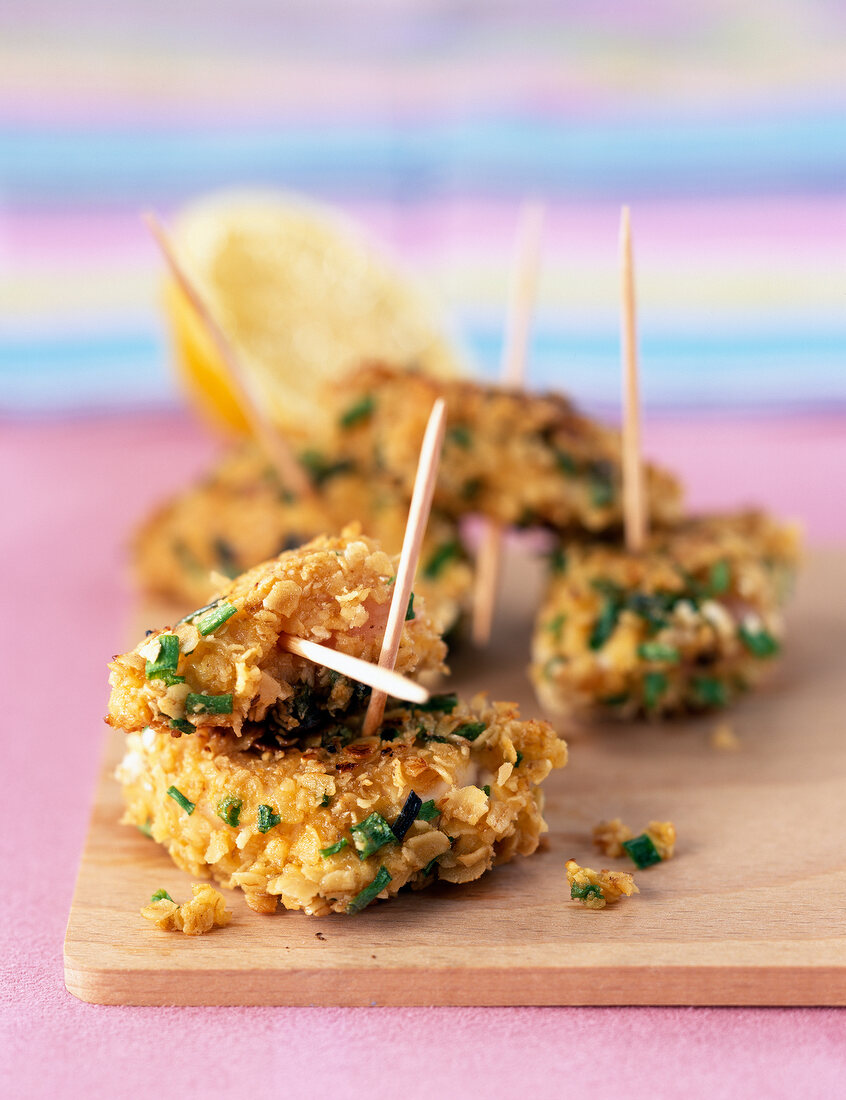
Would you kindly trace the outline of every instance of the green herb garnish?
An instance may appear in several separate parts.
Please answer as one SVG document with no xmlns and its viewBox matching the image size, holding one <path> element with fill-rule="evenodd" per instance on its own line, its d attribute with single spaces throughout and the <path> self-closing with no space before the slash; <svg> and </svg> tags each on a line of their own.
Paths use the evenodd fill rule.
<svg viewBox="0 0 846 1100">
<path fill-rule="evenodd" d="M 369 905 L 388 885 L 392 880 L 390 873 L 382 865 L 372 883 L 363 889 L 347 906 L 347 914 L 357 914 Z"/>
<path fill-rule="evenodd" d="M 370 394 L 366 394 L 344 412 L 339 419 L 339 424 L 341 428 L 349 428 L 370 418 L 375 409 L 375 398 Z"/>
<path fill-rule="evenodd" d="M 348 845 L 347 839 L 342 837 L 340 840 L 331 845 L 319 850 L 322 857 L 326 858 L 339 852 Z"/>
<path fill-rule="evenodd" d="M 186 712 L 192 714 L 232 714 L 233 700 L 233 695 L 230 693 L 218 695 L 211 695 L 204 693 L 189 693 L 186 698 L 185 705 Z"/>
<path fill-rule="evenodd" d="M 416 711 L 429 713 L 434 712 L 447 714 L 452 713 L 458 702 L 457 694 L 451 693 L 436 695 L 431 697 L 428 702 L 412 707 Z"/>
<path fill-rule="evenodd" d="M 388 843 L 394 842 L 396 838 L 389 824 L 381 814 L 374 812 L 361 822 L 351 827 L 355 846 L 358 852 L 360 860 L 366 859 Z"/>
<path fill-rule="evenodd" d="M 258 808 L 257 821 L 257 827 L 262 834 L 266 833 L 276 826 L 281 822 L 281 816 L 275 813 L 272 807 L 262 803 Z"/>
<path fill-rule="evenodd" d="M 559 613 L 545 624 L 545 628 L 553 637 L 556 641 L 560 640 L 562 630 L 566 620 L 566 615 L 563 613 Z"/>
<path fill-rule="evenodd" d="M 453 735 L 461 737 L 469 741 L 474 741 L 488 728 L 484 722 L 468 722 L 460 725 L 452 731 Z"/>
<path fill-rule="evenodd" d="M 578 466 L 572 455 L 564 451 L 556 450 L 554 456 L 557 469 L 569 476 L 575 476 L 578 472 Z"/>
<path fill-rule="evenodd" d="M 148 818 L 146 822 L 141 825 L 137 825 L 138 830 L 147 837 L 152 838 L 152 821 Z"/>
<path fill-rule="evenodd" d="M 417 814 L 418 819 L 428 822 L 439 815 L 440 813 L 435 804 L 434 800 L 429 800 L 421 804 Z"/>
<path fill-rule="evenodd" d="M 668 687 L 668 678 L 664 673 L 658 672 L 648 672 L 644 675 L 643 682 L 644 704 L 648 711 L 654 710 L 665 693 Z"/>
<path fill-rule="evenodd" d="M 189 817 L 195 811 L 195 803 L 192 802 L 174 786 L 170 786 L 167 790 L 167 795 L 173 799 L 186 813 Z"/>
<path fill-rule="evenodd" d="M 354 465 L 350 459 L 341 459 L 334 461 L 328 459 L 318 451 L 308 450 L 300 454 L 300 460 L 315 487 L 320 488 L 333 476 L 352 470 Z"/>
<path fill-rule="evenodd" d="M 593 587 L 602 593 L 603 598 L 597 618 L 589 640 L 589 645 L 592 650 L 599 650 L 608 641 L 614 632 L 622 607 L 621 592 L 615 585 L 602 581 L 593 581 Z"/>
<path fill-rule="evenodd" d="M 731 581 L 731 573 L 729 564 L 724 560 L 713 563 L 709 570 L 708 589 L 708 594 L 713 595 L 721 595 L 728 591 Z"/>
<path fill-rule="evenodd" d="M 192 734 L 195 730 L 196 727 L 188 721 L 183 719 L 171 719 L 169 723 L 170 727 L 179 731 L 185 734 Z"/>
<path fill-rule="evenodd" d="M 744 645 L 753 655 L 763 658 L 771 657 L 777 654 L 780 648 L 778 641 L 765 629 L 753 630 L 742 624 L 738 630 L 738 635 Z"/>
<path fill-rule="evenodd" d="M 566 572 L 567 566 L 567 557 L 565 551 L 561 548 L 557 546 L 549 555 L 549 565 L 552 572 L 557 573 L 562 573 Z"/>
<path fill-rule="evenodd" d="M 515 750 L 516 755 L 516 759 L 514 765 L 515 768 L 520 766 L 521 763 L 525 756 L 519 750 Z"/>
<path fill-rule="evenodd" d="M 715 707 L 722 707 L 728 704 L 728 694 L 725 683 L 713 677 L 695 677 L 692 682 L 692 689 L 695 701 L 704 706 Z"/>
<path fill-rule="evenodd" d="M 320 804 L 321 808 L 325 808 L 329 806 L 332 799 L 330 794 L 325 793 L 322 798 Z"/>
<path fill-rule="evenodd" d="M 415 619 L 414 604 L 414 594 L 412 591 L 410 594 L 405 616 L 405 621 L 409 621 Z"/>
<path fill-rule="evenodd" d="M 676 664 L 680 662 L 681 656 L 680 651 L 674 646 L 664 644 L 656 642 L 644 642 L 639 645 L 637 650 L 639 657 L 647 661 L 663 662 Z"/>
<path fill-rule="evenodd" d="M 401 842 L 416 819 L 423 804 L 417 793 L 411 790 L 396 820 L 391 828 L 396 840 Z"/>
<path fill-rule="evenodd" d="M 173 902 L 172 898 L 167 891 L 161 888 L 152 894 L 151 899 L 151 903 L 161 900 L 166 900 Z"/>
<path fill-rule="evenodd" d="M 654 843 L 648 834 L 644 833 L 632 839 L 623 842 L 622 846 L 638 868 L 644 869 L 657 863 L 661 862 L 661 857 Z"/>
<path fill-rule="evenodd" d="M 472 442 L 472 435 L 470 429 L 465 425 L 460 424 L 450 427 L 447 431 L 447 438 L 462 449 L 466 450 L 470 449 Z"/>
<path fill-rule="evenodd" d="M 596 884 L 588 883 L 581 885 L 574 882 L 571 886 L 571 899 L 584 900 L 591 898 L 596 898 L 603 899 L 604 895 L 600 887 Z"/>
<path fill-rule="evenodd" d="M 227 602 L 223 601 L 196 620 L 195 625 L 202 636 L 206 636 L 212 633 L 236 613 L 238 608 Z"/>
<path fill-rule="evenodd" d="M 487 797 L 490 798 L 490 795 L 491 789 L 490 785 L 485 785 L 481 788 Z"/>
<path fill-rule="evenodd" d="M 218 817 L 231 827 L 237 827 L 239 824 L 241 811 L 243 803 L 242 799 L 236 797 L 227 793 L 218 803 L 216 812 Z"/>
<path fill-rule="evenodd" d="M 435 856 L 422 870 L 422 874 L 427 877 L 432 871 L 434 867 L 438 862 L 439 856 Z"/>
<path fill-rule="evenodd" d="M 447 563 L 453 559 L 461 559 L 463 552 L 461 546 L 457 539 L 443 544 L 434 551 L 423 566 L 423 575 L 429 579 L 435 579 L 440 575 Z"/>
<path fill-rule="evenodd" d="M 147 679 L 162 679 L 168 683 L 175 682 L 182 682 L 184 678 L 174 676 L 178 664 L 180 645 L 178 635 L 171 633 L 159 635 L 159 651 L 155 661 L 146 660 L 145 671 Z"/>
<path fill-rule="evenodd" d="M 479 494 L 483 486 L 483 479 L 480 477 L 475 477 L 467 480 L 463 485 L 461 489 L 461 498 L 468 502 L 474 500 Z"/>
</svg>

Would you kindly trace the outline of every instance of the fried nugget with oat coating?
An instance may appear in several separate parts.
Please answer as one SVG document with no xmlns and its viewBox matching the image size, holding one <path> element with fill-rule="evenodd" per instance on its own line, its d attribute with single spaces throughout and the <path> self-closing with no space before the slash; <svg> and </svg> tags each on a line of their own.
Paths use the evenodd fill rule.
<svg viewBox="0 0 846 1100">
<path fill-rule="evenodd" d="M 794 527 L 779 524 L 759 511 L 693 518 L 670 532 L 654 532 L 643 555 L 605 544 L 570 544 L 558 555 L 536 623 L 533 640 L 531 675 L 541 702 L 553 711 L 596 712 L 627 718 L 639 715 L 657 716 L 724 706 L 766 674 L 781 645 L 784 631 L 782 607 L 798 562 L 798 534 Z"/>
</svg>

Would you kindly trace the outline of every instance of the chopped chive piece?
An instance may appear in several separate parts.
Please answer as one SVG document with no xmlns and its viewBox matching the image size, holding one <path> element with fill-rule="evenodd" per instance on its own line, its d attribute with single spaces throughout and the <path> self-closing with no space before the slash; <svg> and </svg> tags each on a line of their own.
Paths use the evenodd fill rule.
<svg viewBox="0 0 846 1100">
<path fill-rule="evenodd" d="M 390 873 L 382 865 L 371 884 L 363 889 L 347 906 L 347 914 L 357 914 L 368 906 L 388 885 L 392 880 Z"/>
<path fill-rule="evenodd" d="M 341 459 L 334 462 L 315 450 L 307 450 L 300 455 L 300 460 L 315 487 L 320 488 L 331 478 L 338 474 L 352 470 L 354 465 L 350 459 Z"/>
<path fill-rule="evenodd" d="M 397 841 L 402 841 L 413 823 L 416 819 L 423 804 L 421 799 L 415 792 L 411 791 L 391 829 Z"/>
<path fill-rule="evenodd" d="M 151 899 L 151 903 L 161 900 L 167 900 L 173 902 L 172 898 L 167 891 L 161 888 L 152 894 Z"/>
<path fill-rule="evenodd" d="M 240 570 L 236 555 L 232 547 L 225 539 L 219 537 L 214 540 L 214 550 L 220 567 L 220 571 L 231 579 L 237 576 L 241 570 Z"/>
<path fill-rule="evenodd" d="M 409 621 L 415 619 L 414 604 L 414 593 L 410 592 L 409 599 L 405 616 L 405 621 Z"/>
<path fill-rule="evenodd" d="M 170 786 L 167 790 L 167 795 L 173 799 L 189 816 L 194 813 L 195 804 L 186 797 L 174 786 Z"/>
<path fill-rule="evenodd" d="M 429 800 L 422 803 L 418 811 L 417 817 L 422 820 L 427 822 L 440 815 L 440 813 L 435 804 L 434 800 Z"/>
<path fill-rule="evenodd" d="M 193 611 L 178 621 L 175 625 L 179 626 L 189 622 L 193 622 L 196 618 L 218 606 L 221 602 L 221 598 L 219 597 L 207 604 Z"/>
<path fill-rule="evenodd" d="M 324 859 L 335 854 L 348 845 L 348 842 L 346 838 L 341 838 L 339 841 L 327 847 L 320 849 L 320 854 Z"/>
<path fill-rule="evenodd" d="M 597 884 L 588 883 L 581 885 L 574 882 L 571 887 L 571 899 L 585 900 L 591 898 L 604 898 L 601 888 Z"/>
<path fill-rule="evenodd" d="M 152 838 L 152 822 L 149 818 L 145 823 L 137 826 L 138 830 L 143 833 L 146 837 Z"/>
<path fill-rule="evenodd" d="M 659 672 L 649 672 L 644 675 L 643 681 L 644 705 L 648 711 L 654 710 L 665 693 L 669 684 L 667 676 L 663 673 Z"/>
<path fill-rule="evenodd" d="M 592 650 L 598 650 L 607 642 L 615 631 L 621 608 L 620 591 L 614 586 L 604 585 L 600 582 L 595 582 L 593 586 L 603 593 L 603 600 L 592 632 L 589 641 L 589 645 Z"/>
<path fill-rule="evenodd" d="M 552 572 L 557 573 L 562 573 L 566 572 L 567 566 L 567 557 L 565 552 L 562 548 L 558 547 L 551 552 L 549 556 L 549 565 Z"/>
<path fill-rule="evenodd" d="M 738 631 L 738 635 L 745 646 L 753 655 L 763 658 L 774 656 L 779 652 L 779 642 L 765 629 L 753 630 L 742 623 Z"/>
<path fill-rule="evenodd" d="M 171 719 L 169 723 L 170 727 L 179 731 L 185 734 L 190 734 L 194 733 L 196 727 L 188 721 L 183 719 Z"/>
<path fill-rule="evenodd" d="M 339 425 L 343 428 L 349 428 L 370 418 L 375 408 L 375 398 L 370 394 L 366 394 L 346 410 L 339 419 Z"/>
<path fill-rule="evenodd" d="M 472 446 L 472 436 L 470 430 L 466 425 L 458 424 L 449 428 L 447 432 L 447 438 L 462 449 L 467 450 Z"/>
<path fill-rule="evenodd" d="M 427 703 L 414 706 L 413 710 L 429 713 L 434 712 L 448 714 L 452 713 L 458 702 L 458 698 L 456 694 L 452 693 L 438 695 L 432 696 Z"/>
<path fill-rule="evenodd" d="M 487 797 L 490 798 L 491 789 L 490 785 L 485 785 L 481 788 Z"/>
<path fill-rule="evenodd" d="M 373 812 L 361 822 L 351 827 L 355 846 L 359 854 L 360 860 L 364 860 L 373 854 L 386 844 L 393 842 L 396 838 L 390 826 L 383 816 L 377 812 Z"/>
<path fill-rule="evenodd" d="M 591 501 L 594 506 L 598 508 L 603 508 L 608 507 L 614 502 L 614 492 L 613 485 L 609 482 L 596 477 L 591 478 Z"/>
<path fill-rule="evenodd" d="M 206 636 L 212 633 L 236 613 L 238 608 L 227 602 L 223 601 L 199 618 L 195 624 L 201 636 Z"/>
<path fill-rule="evenodd" d="M 483 486 L 483 479 L 480 477 L 475 477 L 467 480 L 461 488 L 461 496 L 464 501 L 473 501 L 479 494 Z"/>
<path fill-rule="evenodd" d="M 178 675 L 167 669 L 163 669 L 158 672 L 155 672 L 147 678 L 152 680 L 162 682 L 168 687 L 185 682 L 185 677 Z"/>
<path fill-rule="evenodd" d="M 243 803 L 242 799 L 236 797 L 232 795 L 225 795 L 218 803 L 216 812 L 218 817 L 231 827 L 237 827 L 239 824 L 241 811 Z"/>
<path fill-rule="evenodd" d="M 644 833 L 632 839 L 623 842 L 622 846 L 638 868 L 643 869 L 661 862 L 661 857 L 654 843 L 648 834 Z"/>
<path fill-rule="evenodd" d="M 649 661 L 658 661 L 670 663 L 679 663 L 681 656 L 677 647 L 656 642 L 643 642 L 638 647 L 638 655 L 643 659 Z"/>
<path fill-rule="evenodd" d="M 520 766 L 521 763 L 525 756 L 519 750 L 515 750 L 516 754 L 516 759 L 514 765 L 515 768 Z"/>
<path fill-rule="evenodd" d="M 321 809 L 329 806 L 331 802 L 331 795 L 325 793 L 322 798 L 320 803 Z"/>
<path fill-rule="evenodd" d="M 626 691 L 615 695 L 607 696 L 600 699 L 600 701 L 604 706 L 615 707 L 620 706 L 629 701 L 629 695 Z"/>
<path fill-rule="evenodd" d="M 692 682 L 692 690 L 695 701 L 704 706 L 715 707 L 722 707 L 728 704 L 728 694 L 725 683 L 713 677 L 696 677 Z"/>
<path fill-rule="evenodd" d="M 167 681 L 169 676 L 173 676 L 177 670 L 180 648 L 179 639 L 176 634 L 166 633 L 159 636 L 159 651 L 155 661 L 146 660 L 145 671 L 147 679 L 163 679 Z M 177 682 L 183 678 L 177 678 Z"/>
<path fill-rule="evenodd" d="M 474 741 L 488 728 L 484 722 L 468 722 L 460 725 L 452 731 L 454 735 L 459 736 L 470 741 Z"/>
<path fill-rule="evenodd" d="M 230 693 L 218 695 L 210 695 L 203 693 L 188 693 L 185 703 L 186 712 L 192 714 L 228 714 L 232 713 L 233 701 L 233 695 Z"/>
<path fill-rule="evenodd" d="M 555 462 L 558 469 L 569 476 L 575 476 L 579 470 L 576 462 L 572 455 L 563 451 L 555 450 Z"/>
<path fill-rule="evenodd" d="M 729 564 L 725 560 L 721 560 L 712 564 L 709 572 L 708 591 L 709 595 L 721 595 L 728 591 L 731 581 L 731 573 Z"/>
<path fill-rule="evenodd" d="M 438 862 L 439 856 L 435 856 L 422 870 L 422 874 L 427 877 L 432 871 L 434 867 Z"/>
<path fill-rule="evenodd" d="M 459 560 L 462 556 L 461 546 L 457 539 L 443 544 L 435 550 L 423 566 L 423 575 L 429 579 L 435 579 L 440 575 L 449 561 L 455 558 Z"/>
<path fill-rule="evenodd" d="M 559 613 L 545 624 L 545 628 L 553 637 L 556 641 L 560 640 L 561 634 L 566 618 L 565 613 Z"/>
<path fill-rule="evenodd" d="M 272 807 L 262 803 L 258 808 L 257 821 L 257 825 L 259 830 L 262 834 L 266 833 L 276 826 L 281 822 L 281 816 L 275 813 Z"/>
</svg>

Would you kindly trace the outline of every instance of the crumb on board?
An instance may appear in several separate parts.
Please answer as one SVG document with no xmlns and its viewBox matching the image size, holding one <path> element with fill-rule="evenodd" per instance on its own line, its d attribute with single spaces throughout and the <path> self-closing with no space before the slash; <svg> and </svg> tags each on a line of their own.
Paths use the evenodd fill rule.
<svg viewBox="0 0 846 1100">
<path fill-rule="evenodd" d="M 180 931 L 187 935 L 200 935 L 210 931 L 215 926 L 225 927 L 230 921 L 232 915 L 226 908 L 224 897 L 208 883 L 192 884 L 193 897 L 190 901 L 180 905 L 173 901 L 165 891 L 157 891 L 150 903 L 139 911 L 141 916 L 151 921 L 164 931 Z"/>
<path fill-rule="evenodd" d="M 709 738 L 709 746 L 716 751 L 723 752 L 734 752 L 740 749 L 741 743 L 733 727 L 727 722 L 723 721 L 718 723 L 711 732 Z"/>
<path fill-rule="evenodd" d="M 571 890 L 571 898 L 582 902 L 585 907 L 593 909 L 600 909 L 618 900 L 622 895 L 629 896 L 639 892 L 632 875 L 625 872 L 610 871 L 603 869 L 598 872 L 590 868 L 580 866 L 574 859 L 569 859 L 565 867 Z"/>
<path fill-rule="evenodd" d="M 607 858 L 618 858 L 627 855 L 642 869 L 655 863 L 670 859 L 674 854 L 676 839 L 676 829 L 672 822 L 650 821 L 641 834 L 635 836 L 630 828 L 619 819 L 615 818 L 608 821 L 602 821 L 593 829 L 593 842 Z"/>
</svg>

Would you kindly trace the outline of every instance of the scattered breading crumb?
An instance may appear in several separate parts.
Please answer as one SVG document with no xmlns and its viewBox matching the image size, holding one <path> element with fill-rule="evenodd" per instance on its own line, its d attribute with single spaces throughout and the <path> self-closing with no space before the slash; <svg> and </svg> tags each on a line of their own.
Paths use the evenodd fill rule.
<svg viewBox="0 0 846 1100">
<path fill-rule="evenodd" d="M 709 740 L 710 747 L 715 750 L 721 752 L 734 752 L 739 750 L 741 746 L 740 740 L 731 725 L 727 722 L 723 721 L 718 723 L 710 733 Z"/>
<path fill-rule="evenodd" d="M 676 829 L 672 822 L 651 821 L 641 834 L 635 836 L 630 828 L 619 819 L 615 818 L 609 821 L 602 821 L 593 829 L 593 842 L 607 858 L 620 858 L 627 855 L 641 868 L 673 858 L 676 840 Z"/>
<path fill-rule="evenodd" d="M 593 909 L 602 909 L 608 904 L 616 902 L 622 895 L 629 896 L 639 892 L 632 875 L 625 872 L 609 871 L 605 869 L 598 872 L 590 868 L 582 867 L 574 860 L 570 858 L 565 866 L 571 890 L 571 898 L 582 902 L 585 907 Z"/>
<path fill-rule="evenodd" d="M 179 906 L 168 896 L 160 897 L 141 909 L 140 913 L 142 917 L 153 922 L 161 929 L 167 931 L 181 931 L 187 935 L 198 935 L 206 933 L 216 926 L 223 927 L 230 922 L 232 914 L 226 909 L 224 897 L 208 883 L 192 884 L 193 899 Z"/>
</svg>

